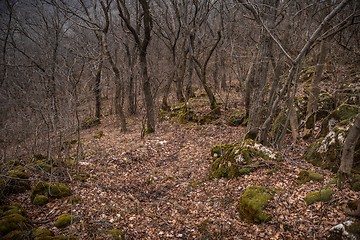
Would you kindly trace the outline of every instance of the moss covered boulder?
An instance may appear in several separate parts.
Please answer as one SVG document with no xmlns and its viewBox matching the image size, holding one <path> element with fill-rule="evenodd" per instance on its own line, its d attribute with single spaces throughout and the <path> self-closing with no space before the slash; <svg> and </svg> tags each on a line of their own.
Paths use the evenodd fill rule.
<svg viewBox="0 0 360 240">
<path fill-rule="evenodd" d="M 44 195 L 36 195 L 33 200 L 33 202 L 32 200 L 33 204 L 41 206 L 46 205 L 49 201 L 49 197 Z"/>
<path fill-rule="evenodd" d="M 24 212 L 20 206 L 16 204 L 12 205 L 1 206 L 0 223 L 0 239 L 22 239 L 26 236 L 26 232 L 30 230 L 32 226 L 31 225 L 31 224 L 25 216 Z"/>
<path fill-rule="evenodd" d="M 297 181 L 302 184 L 307 182 L 312 181 L 320 182 L 324 180 L 324 176 L 315 172 L 303 170 L 299 173 Z"/>
<path fill-rule="evenodd" d="M 57 219 L 55 223 L 55 227 L 60 228 L 64 228 L 72 224 L 75 219 L 76 218 L 72 215 L 65 213 L 61 215 L 57 218 Z"/>
<path fill-rule="evenodd" d="M 247 117 L 245 113 L 242 113 L 238 111 L 234 111 L 234 112 L 227 116 L 226 117 L 226 124 L 230 126 L 246 126 L 247 122 Z"/>
<path fill-rule="evenodd" d="M 328 122 L 327 131 L 328 132 L 325 136 L 320 138 L 309 146 L 304 156 L 307 161 L 317 166 L 324 168 L 329 169 L 335 172 L 337 171 L 340 165 L 340 161 L 344 142 L 345 139 L 356 115 L 358 110 L 357 110 L 351 114 L 346 113 L 337 119 L 333 118 Z M 356 144 L 355 148 L 353 169 L 356 171 L 360 171 L 360 139 Z M 342 105 L 344 108 L 348 108 L 346 106 Z M 332 116 L 336 116 L 337 113 Z M 348 118 L 350 115 L 352 118 Z"/>
<path fill-rule="evenodd" d="M 176 121 L 181 124 L 185 124 L 188 122 L 197 122 L 197 118 L 196 114 L 193 110 L 189 105 L 188 103 L 184 102 L 185 103 L 176 104 L 171 106 L 169 110 L 167 111 L 162 110 L 160 114 L 164 120 L 165 119 L 172 121 Z"/>
<path fill-rule="evenodd" d="M 264 160 L 276 160 L 279 158 L 279 154 L 274 150 L 268 148 L 250 139 L 246 139 L 240 144 L 222 144 L 214 146 L 211 150 L 211 154 L 213 158 L 212 165 L 210 172 L 210 178 L 233 178 L 238 176 L 247 174 L 255 170 L 255 166 L 253 164 L 261 159 Z"/>
<path fill-rule="evenodd" d="M 2 198 L 7 195 L 25 192 L 26 191 L 31 189 L 29 178 L 29 174 L 28 174 L 23 166 L 17 166 L 12 169 L 7 171 L 5 175 L 4 176 L 0 178 L 0 197 Z"/>
<path fill-rule="evenodd" d="M 72 193 L 70 188 L 63 184 L 59 183 L 54 183 L 39 181 L 34 187 L 32 191 L 31 198 L 32 202 L 33 202 L 37 195 L 41 195 L 46 196 L 50 198 L 60 198 L 70 196 Z"/>
<path fill-rule="evenodd" d="M 327 202 L 331 200 L 332 196 L 332 190 L 330 189 L 323 189 L 323 190 L 311 192 L 307 193 L 307 194 L 304 199 L 304 200 L 308 205 L 312 204 L 316 202 Z"/>
<path fill-rule="evenodd" d="M 40 240 L 48 238 L 54 236 L 54 233 L 51 231 L 47 229 L 42 228 L 38 228 L 32 231 L 32 238 L 35 240 Z"/>
<path fill-rule="evenodd" d="M 242 219 L 252 223 L 260 223 L 265 222 L 271 220 L 271 215 L 264 212 L 265 209 L 269 202 L 272 198 L 274 194 L 273 190 L 266 187 L 260 186 L 249 186 L 241 196 L 238 202 L 238 210 Z"/>
<path fill-rule="evenodd" d="M 50 172 L 52 167 L 48 160 L 36 160 L 36 161 L 31 163 L 27 165 L 26 164 L 26 168 L 30 169 L 34 171 L 46 172 Z"/>
</svg>

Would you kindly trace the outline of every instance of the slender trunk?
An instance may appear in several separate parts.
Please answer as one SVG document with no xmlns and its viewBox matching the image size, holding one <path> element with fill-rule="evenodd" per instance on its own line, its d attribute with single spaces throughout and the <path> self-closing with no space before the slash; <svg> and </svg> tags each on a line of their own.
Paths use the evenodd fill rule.
<svg viewBox="0 0 360 240">
<path fill-rule="evenodd" d="M 101 116 L 101 90 L 100 86 L 101 80 L 102 71 L 103 63 L 103 59 L 101 56 L 101 59 L 98 65 L 95 80 L 94 92 L 95 98 L 95 116 L 96 118 L 100 118 Z"/>
<path fill-rule="evenodd" d="M 250 108 L 250 104 L 252 91 L 253 87 L 254 75 L 254 63 L 253 61 L 250 65 L 245 81 L 246 86 L 245 87 L 245 100 L 244 98 L 245 106 L 245 113 L 247 117 L 249 116 Z"/>
<path fill-rule="evenodd" d="M 151 92 L 151 88 L 150 79 L 149 80 L 147 65 L 146 52 L 142 51 L 141 50 L 139 61 L 140 59 L 140 64 L 141 72 L 143 80 L 143 90 L 145 98 L 146 112 L 146 120 L 147 118 L 146 127 L 146 132 L 149 133 L 155 132 L 155 117 L 154 104 L 153 97 Z"/>
<path fill-rule="evenodd" d="M 135 80 L 133 75 L 133 71 L 132 69 L 130 74 L 129 81 L 129 92 L 128 96 L 129 106 L 129 111 L 131 115 L 135 115 L 137 112 L 137 102 L 136 89 L 136 85 Z"/>
<path fill-rule="evenodd" d="M 163 90 L 164 91 L 162 100 L 162 104 L 161 109 L 165 111 L 171 110 L 170 109 L 170 107 L 168 103 L 168 97 L 170 92 L 172 81 L 173 83 L 174 74 L 174 72 L 168 80 L 167 78 L 167 81 Z"/>
<path fill-rule="evenodd" d="M 341 159 L 341 166 L 340 164 L 339 172 L 350 176 L 352 168 L 354 159 L 354 151 L 360 137 L 360 114 L 358 114 L 352 127 L 351 127 L 345 140 L 342 154 Z"/>
<path fill-rule="evenodd" d="M 318 109 L 318 102 L 320 93 L 320 89 L 319 85 L 321 81 L 324 67 L 326 61 L 326 57 L 328 52 L 328 46 L 327 41 L 323 40 L 320 45 L 320 50 L 318 62 L 315 68 L 315 75 L 311 83 L 310 90 L 309 98 L 307 104 L 306 119 L 306 123 L 309 118 L 315 114 Z M 316 120 L 316 117 L 317 116 L 314 116 L 309 126 L 309 124 L 306 125 L 311 127 L 310 132 L 314 128 Z"/>
</svg>

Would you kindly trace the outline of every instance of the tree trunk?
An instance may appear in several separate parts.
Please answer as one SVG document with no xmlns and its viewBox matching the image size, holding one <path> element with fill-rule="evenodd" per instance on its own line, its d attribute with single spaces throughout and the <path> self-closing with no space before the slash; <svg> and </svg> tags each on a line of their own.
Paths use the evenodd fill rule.
<svg viewBox="0 0 360 240">
<path fill-rule="evenodd" d="M 309 98 L 307 104 L 307 108 L 305 121 L 307 122 L 308 119 L 315 114 L 318 109 L 318 102 L 320 93 L 320 89 L 319 85 L 321 81 L 324 67 L 326 61 L 326 57 L 328 52 L 328 46 L 327 41 L 323 40 L 320 45 L 320 50 L 318 62 L 315 68 L 315 75 L 311 83 L 310 90 Z M 311 123 L 310 122 L 311 129 L 308 130 L 311 132 L 315 125 L 316 120 L 316 116 L 314 116 Z"/>
<path fill-rule="evenodd" d="M 349 130 L 348 134 L 345 140 L 342 154 L 341 159 L 341 164 L 339 170 L 338 170 L 340 174 L 344 174 L 347 175 L 351 174 L 352 167 L 353 165 L 354 155 L 354 151 L 360 137 L 360 114 L 358 114 L 353 125 Z"/>
<path fill-rule="evenodd" d="M 145 98 L 146 112 L 147 123 L 146 127 L 146 131 L 147 133 L 151 133 L 155 131 L 155 117 L 154 106 L 153 97 L 151 92 L 151 88 L 150 81 L 148 74 L 147 65 L 146 53 L 142 52 L 140 54 L 140 62 L 141 72 L 143 80 L 143 89 Z"/>
<path fill-rule="evenodd" d="M 96 73 L 94 90 L 95 100 L 95 116 L 96 118 L 100 118 L 101 116 L 101 91 L 100 87 L 102 70 L 103 64 L 103 59 L 101 56 L 101 59 L 97 68 L 97 72 Z"/>
</svg>

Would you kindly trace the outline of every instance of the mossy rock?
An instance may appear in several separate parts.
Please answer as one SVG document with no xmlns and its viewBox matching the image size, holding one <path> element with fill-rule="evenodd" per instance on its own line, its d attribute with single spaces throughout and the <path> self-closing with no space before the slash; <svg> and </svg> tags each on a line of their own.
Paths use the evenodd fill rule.
<svg viewBox="0 0 360 240">
<path fill-rule="evenodd" d="M 82 202 L 82 198 L 79 196 L 72 196 L 70 199 L 70 203 L 74 205 L 78 204 L 78 203 Z"/>
<path fill-rule="evenodd" d="M 347 104 L 342 104 L 330 113 L 327 117 L 323 119 L 321 126 L 321 130 L 320 134 L 322 137 L 326 136 L 329 132 L 329 128 L 328 126 L 330 121 L 332 121 L 339 126 L 349 125 L 353 122 L 351 120 L 355 118 L 358 113 L 360 113 L 360 106 Z"/>
<path fill-rule="evenodd" d="M 114 228 L 108 231 L 109 235 L 111 235 L 112 239 L 115 240 L 124 240 L 125 238 L 125 233 L 121 230 Z"/>
<path fill-rule="evenodd" d="M 59 198 L 70 196 L 72 193 L 70 188 L 63 184 L 59 183 L 54 183 L 39 181 L 35 186 L 32 191 L 31 198 L 32 202 L 36 196 L 37 195 L 42 195 L 50 197 Z"/>
<path fill-rule="evenodd" d="M 343 147 L 344 141 L 348 133 L 349 128 L 352 124 L 352 119 L 347 119 L 346 123 L 342 122 L 338 122 L 335 126 L 332 127 L 331 131 L 329 131 L 325 137 L 321 137 L 315 142 L 311 144 L 305 153 L 304 158 L 309 162 L 316 166 L 331 170 L 331 171 L 335 172 L 339 169 L 341 156 Z M 355 146 L 354 157 L 353 170 L 360 172 L 360 138 Z"/>
<path fill-rule="evenodd" d="M 91 128 L 100 124 L 100 119 L 96 117 L 88 117 L 84 119 L 81 124 L 81 128 L 83 129 L 87 129 Z"/>
<path fill-rule="evenodd" d="M 251 173 L 255 169 L 250 165 L 259 158 L 266 160 L 276 160 L 279 158 L 279 154 L 273 150 L 269 149 L 258 143 L 252 140 L 247 139 L 240 144 L 228 144 L 218 145 L 214 146 L 211 150 L 211 154 L 213 158 L 212 167 L 210 173 L 210 178 L 234 178 L 243 175 Z"/>
<path fill-rule="evenodd" d="M 99 131 L 95 132 L 96 133 L 92 136 L 94 137 L 92 138 L 99 139 L 104 136 L 104 135 L 103 131 Z"/>
<path fill-rule="evenodd" d="M 46 205 L 49 201 L 49 200 L 48 196 L 42 195 L 36 195 L 33 200 L 32 203 L 36 205 L 41 206 Z"/>
<path fill-rule="evenodd" d="M 221 125 L 221 122 L 219 118 L 221 113 L 220 113 L 217 111 L 213 111 L 205 114 L 199 114 L 197 117 L 197 123 L 201 125 L 212 124 L 212 123 L 216 123 L 216 125 Z"/>
<path fill-rule="evenodd" d="M 54 233 L 51 231 L 47 229 L 42 228 L 38 228 L 32 231 L 32 238 L 35 240 L 41 240 L 45 238 L 46 237 L 50 237 L 54 236 Z"/>
<path fill-rule="evenodd" d="M 77 240 L 78 238 L 77 236 L 73 235 L 68 236 L 64 236 L 60 235 L 61 236 L 47 236 L 39 237 L 33 240 Z"/>
<path fill-rule="evenodd" d="M 350 185 L 352 190 L 355 191 L 360 191 L 360 175 L 358 174 L 353 174 L 350 180 Z"/>
<path fill-rule="evenodd" d="M 75 178 L 78 180 L 82 182 L 84 182 L 88 179 L 90 178 L 90 174 L 86 173 L 81 173 Z"/>
<path fill-rule="evenodd" d="M 65 228 L 73 223 L 73 222 L 75 218 L 74 216 L 66 213 L 65 213 L 61 215 L 57 218 L 57 219 L 55 223 L 55 227 L 60 228 Z"/>
<path fill-rule="evenodd" d="M 238 111 L 234 111 L 233 113 L 226 117 L 226 123 L 227 125 L 236 127 L 239 126 L 243 126 L 247 119 L 247 117 L 245 113 L 242 113 Z M 245 125 L 246 127 L 246 124 Z"/>
<path fill-rule="evenodd" d="M 4 178 L 0 179 L 0 189 L 2 193 L 6 195 L 25 192 L 26 191 L 31 189 L 30 183 L 28 179 L 29 177 L 28 173 L 25 172 L 25 168 L 21 166 L 18 166 L 13 169 L 9 170 Z"/>
<path fill-rule="evenodd" d="M 2 216 L 0 220 L 0 237 L 2 237 L 9 233 L 13 231 L 19 230 L 20 231 L 25 231 L 32 227 L 31 226 L 27 218 L 22 215 L 17 213 L 13 213 L 13 214 Z"/>
<path fill-rule="evenodd" d="M 310 181 L 320 182 L 324 180 L 324 176 L 315 172 L 303 170 L 299 173 L 297 181 L 302 184 L 303 184 Z"/>
<path fill-rule="evenodd" d="M 12 231 L 1 237 L 2 240 L 23 240 L 26 236 L 27 235 L 23 232 L 19 230 L 15 230 L 13 231 Z"/>
<path fill-rule="evenodd" d="M 239 199 L 238 206 L 238 210 L 242 219 L 252 223 L 260 223 L 270 221 L 272 216 L 264 212 L 265 209 L 268 203 L 272 198 L 274 194 L 273 190 L 266 187 L 260 186 L 248 186 L 244 192 Z"/>
<path fill-rule="evenodd" d="M 323 189 L 323 190 L 311 192 L 307 193 L 307 194 L 304 199 L 305 201 L 308 205 L 312 204 L 316 202 L 327 202 L 331 200 L 332 196 L 332 190 L 330 189 Z"/>
<path fill-rule="evenodd" d="M 302 82 L 311 82 L 315 74 L 315 68 L 313 67 L 308 67 L 304 69 L 303 69 L 300 74 L 299 81 Z"/>
<path fill-rule="evenodd" d="M 189 122 L 197 122 L 198 120 L 196 114 L 191 108 L 188 103 L 184 102 L 184 103 L 175 104 L 170 107 L 169 111 L 166 111 L 162 110 L 160 115 L 161 115 L 163 119 L 167 119 L 172 121 L 176 120 L 177 122 L 181 124 L 185 124 Z"/>
<path fill-rule="evenodd" d="M 52 167 L 51 164 L 49 164 L 47 160 L 38 160 L 34 162 L 27 165 L 26 166 L 26 167 L 31 169 L 33 170 L 46 172 L 50 172 Z"/>
</svg>

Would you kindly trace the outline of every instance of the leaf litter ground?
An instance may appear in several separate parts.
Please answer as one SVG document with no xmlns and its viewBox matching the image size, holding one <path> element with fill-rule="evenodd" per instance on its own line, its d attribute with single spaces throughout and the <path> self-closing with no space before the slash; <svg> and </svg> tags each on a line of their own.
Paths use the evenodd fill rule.
<svg viewBox="0 0 360 240">
<path fill-rule="evenodd" d="M 317 168 L 304 161 L 302 156 L 306 143 L 289 146 L 282 152 L 283 160 L 274 168 L 261 168 L 249 175 L 230 180 L 224 179 L 209 179 L 209 171 L 211 164 L 210 148 L 218 143 L 232 143 L 240 141 L 244 135 L 246 129 L 239 127 L 231 127 L 224 124 L 218 125 L 198 125 L 190 123 L 183 125 L 166 121 L 159 123 L 155 134 L 147 135 L 144 139 L 140 139 L 140 120 L 129 124 L 129 131 L 123 134 L 110 116 L 104 119 L 101 126 L 85 131 L 82 135 L 86 157 L 80 163 L 80 172 L 90 174 L 90 178 L 83 182 L 70 182 L 74 195 L 80 196 L 82 201 L 75 205 L 70 204 L 69 199 L 52 201 L 44 207 L 37 207 L 31 204 L 27 195 L 18 195 L 17 198 L 25 204 L 31 219 L 38 225 L 52 230 L 59 234 L 75 234 L 81 239 L 110 239 L 109 230 L 115 228 L 126 232 L 126 239 L 322 239 L 330 227 L 349 219 L 343 213 L 342 206 L 347 200 L 356 198 L 356 194 L 346 187 L 339 189 L 332 185 L 334 193 L 332 200 L 327 203 L 317 203 L 307 206 L 303 199 L 308 192 L 322 189 L 327 182 L 334 176 L 331 172 Z M 279 189 L 265 211 L 273 216 L 270 222 L 258 225 L 247 223 L 241 220 L 237 210 L 237 200 L 249 185 L 267 186 Z M 325 183 L 311 182 L 301 185 L 297 181 L 298 173 L 303 169 L 315 171 L 325 176 Z M 62 212 L 70 212 L 78 217 L 76 222 L 64 230 L 59 230 L 53 227 L 53 222 Z M 99 139 L 92 138 L 95 132 L 100 130 L 104 132 L 104 136 Z"/>
</svg>

